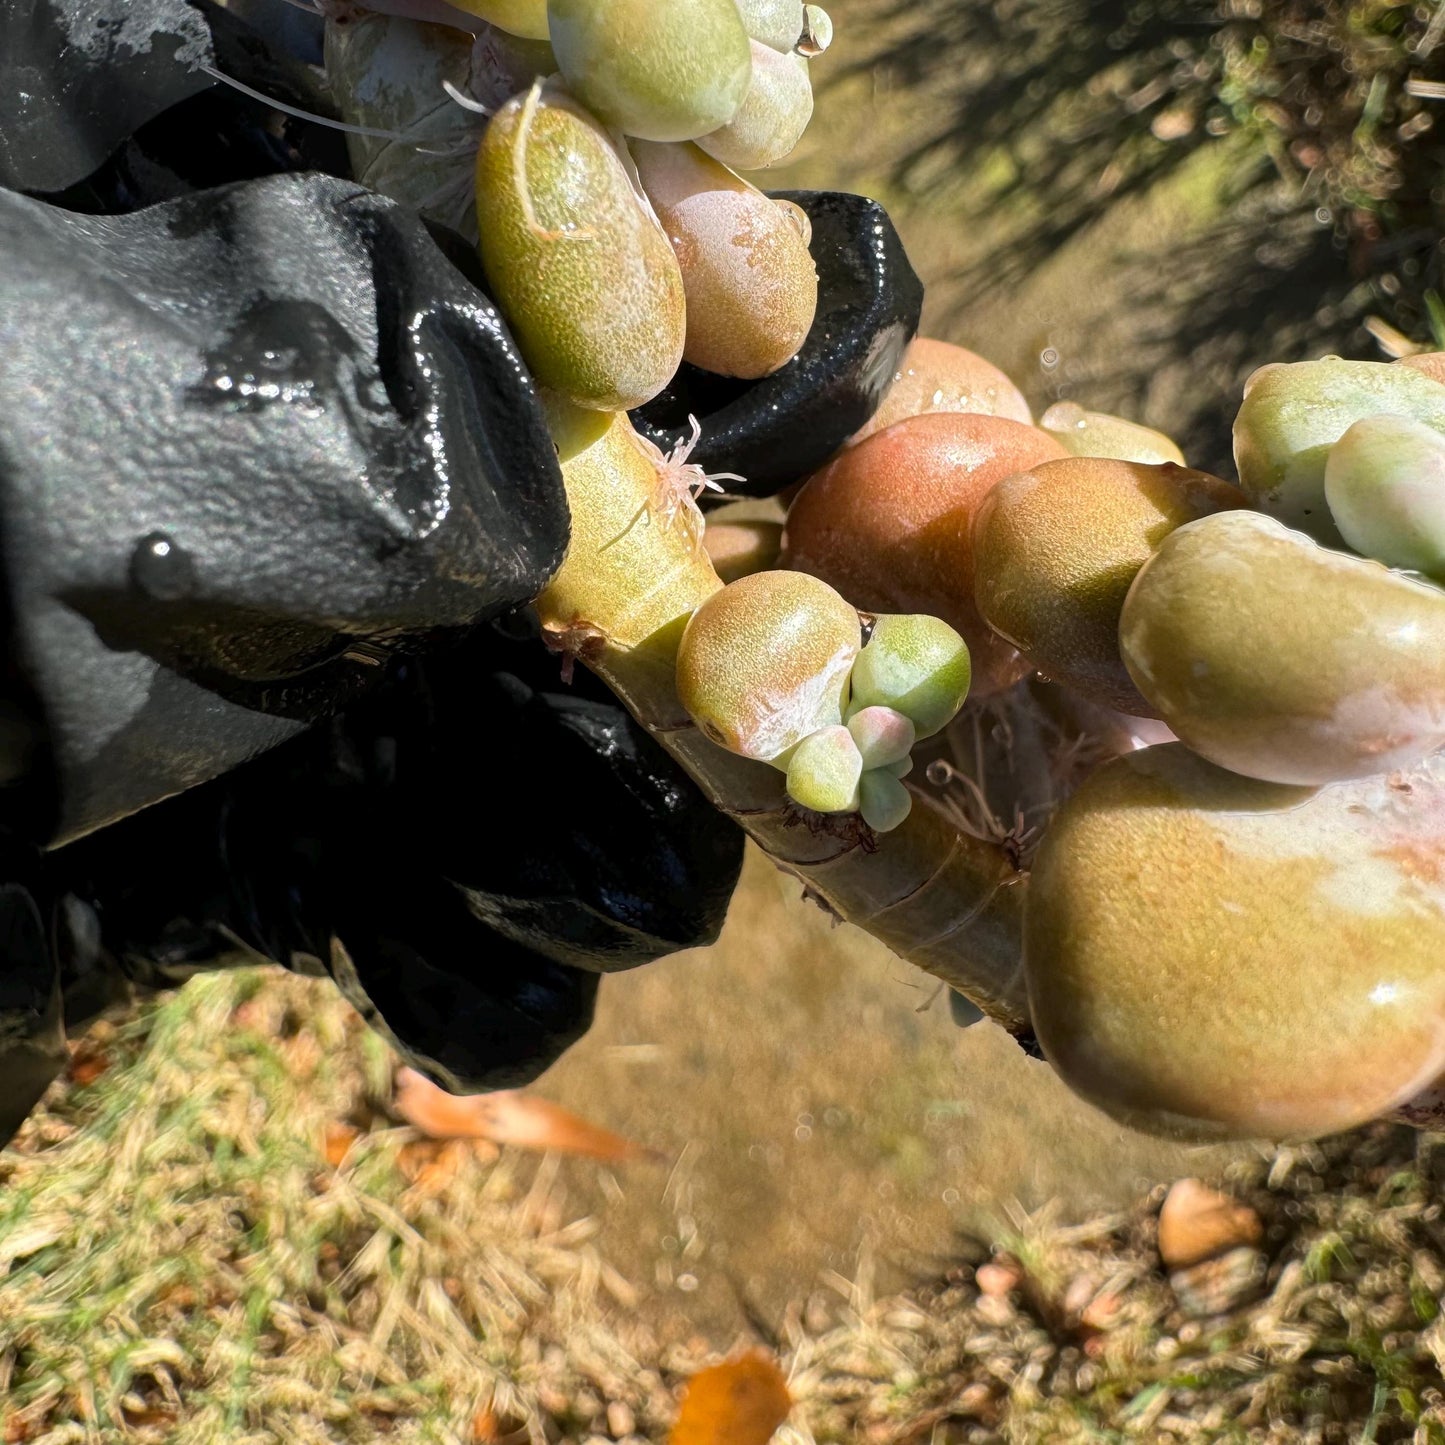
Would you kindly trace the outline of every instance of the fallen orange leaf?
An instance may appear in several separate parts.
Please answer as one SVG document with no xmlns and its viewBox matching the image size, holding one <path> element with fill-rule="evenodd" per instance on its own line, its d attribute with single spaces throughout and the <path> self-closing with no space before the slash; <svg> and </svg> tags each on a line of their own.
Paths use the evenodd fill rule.
<svg viewBox="0 0 1445 1445">
<path fill-rule="evenodd" d="M 481 1407 L 474 1418 L 472 1424 L 472 1445 L 519 1445 L 527 1439 L 526 1423 L 506 1413 L 499 1413 L 492 1405 Z"/>
<path fill-rule="evenodd" d="M 398 1166 L 412 1185 L 422 1193 L 437 1193 L 446 1187 L 457 1175 L 468 1151 L 467 1141 L 450 1140 L 444 1141 L 422 1140 L 405 1144 L 398 1153 Z"/>
<path fill-rule="evenodd" d="M 110 1057 L 103 1048 L 96 1047 L 83 1040 L 70 1045 L 71 1055 L 68 1067 L 69 1078 L 78 1086 L 88 1086 L 108 1070 L 111 1064 Z"/>
<path fill-rule="evenodd" d="M 339 1168 L 353 1145 L 360 1135 L 360 1131 L 353 1126 L 342 1122 L 332 1122 L 326 1126 L 323 1151 L 326 1162 L 333 1169 Z"/>
<path fill-rule="evenodd" d="M 553 1102 L 515 1091 L 453 1097 L 411 1068 L 402 1067 L 396 1077 L 395 1107 L 403 1119 L 431 1139 L 479 1139 L 531 1149 L 552 1150 L 610 1161 L 621 1161 L 644 1157 L 648 1152 L 635 1142 L 589 1122 Z"/>
<path fill-rule="evenodd" d="M 786 1417 L 792 1404 L 782 1372 L 764 1351 L 756 1351 L 700 1372 L 690 1380 L 677 1420 L 668 1437 L 668 1445 L 766 1445 Z"/>
</svg>

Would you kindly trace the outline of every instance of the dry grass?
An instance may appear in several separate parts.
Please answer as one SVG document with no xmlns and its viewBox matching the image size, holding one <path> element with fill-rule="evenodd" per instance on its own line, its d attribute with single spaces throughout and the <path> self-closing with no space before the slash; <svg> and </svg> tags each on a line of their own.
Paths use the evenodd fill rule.
<svg viewBox="0 0 1445 1445">
<path fill-rule="evenodd" d="M 471 1440 L 477 1414 L 489 1405 L 540 1432 L 544 1415 L 570 1439 L 585 1436 L 607 1400 L 625 1404 L 646 1439 L 663 1429 L 673 1403 L 657 1373 L 642 1366 L 600 1308 L 606 1295 L 630 1303 L 631 1293 L 590 1244 L 596 1221 L 558 1219 L 548 1190 L 556 1168 L 545 1165 L 525 1187 L 515 1159 L 487 1161 L 466 1150 L 419 1156 L 412 1133 L 386 1118 L 392 1061 L 329 984 L 249 969 L 202 979 L 128 1023 L 107 1046 L 116 1062 L 89 1087 L 59 1085 L 0 1165 L 0 1428 L 6 1441 L 198 1441 Z"/>
<path fill-rule="evenodd" d="M 110 1064 L 92 1083 L 62 1082 L 0 1165 L 0 1438 L 8 1442 L 395 1441 L 662 1441 L 682 1380 L 731 1340 L 655 1339 L 639 1324 L 632 1288 L 609 1267 L 597 1237 L 607 1220 L 565 1218 L 556 1161 L 421 1144 L 387 1114 L 392 1059 L 325 983 L 253 969 L 202 979 L 95 1040 L 91 1053 Z M 1188 1318 L 1159 1268 L 1153 1239 L 1157 1193 L 1121 1213 L 1065 1228 L 1050 1211 L 999 1218 L 941 1279 L 908 1295 L 875 1300 L 866 1263 L 851 1280 L 825 1276 L 831 1310 L 809 1297 L 766 1332 L 781 1355 L 798 1405 L 778 1444 L 1114 1440 L 1445 1441 L 1441 1374 L 1445 1233 L 1430 1137 L 1382 1129 L 1234 1167 L 1231 1185 L 1261 1213 L 1270 1263 L 1266 1296 L 1230 1315 Z M 992 1252 L 1021 1265 L 1022 1283 L 1010 1296 L 981 1294 L 972 1267 Z"/>
<path fill-rule="evenodd" d="M 1445 1280 L 1445 1221 L 1428 1138 L 1386 1126 L 1302 1150 L 1281 1150 L 1267 1161 L 1235 1171 L 1231 1186 L 1263 1216 L 1269 1267 L 1264 1290 L 1228 1314 L 1198 1317 L 1185 1313 L 1161 1270 L 1154 1242 L 1159 1190 L 1131 1210 L 1071 1228 L 1059 1228 L 1047 1213 L 1006 1223 L 993 1235 L 993 1249 L 1022 1267 L 1022 1284 L 1006 1299 L 981 1295 L 970 1268 L 914 1295 L 909 1312 L 893 1301 L 871 1311 L 872 1337 L 891 1348 L 902 1367 L 890 1377 L 858 1356 L 862 1330 L 843 1330 L 812 1345 L 813 1393 L 831 1395 L 831 1405 L 813 1412 L 816 1438 L 900 1444 L 1001 1441 L 1026 1445 L 1095 1441 L 1377 1442 L 1445 1442 L 1445 1329 L 1440 1318 Z"/>
</svg>

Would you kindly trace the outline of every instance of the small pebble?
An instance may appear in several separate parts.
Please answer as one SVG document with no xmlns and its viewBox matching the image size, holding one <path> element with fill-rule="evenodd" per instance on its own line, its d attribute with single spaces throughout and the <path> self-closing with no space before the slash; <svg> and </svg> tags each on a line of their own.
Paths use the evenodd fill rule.
<svg viewBox="0 0 1445 1445">
<path fill-rule="evenodd" d="M 975 1277 L 979 1290 L 985 1297 L 1002 1298 L 1017 1287 L 1022 1279 L 1022 1269 L 1012 1260 L 994 1260 L 978 1266 Z"/>
<path fill-rule="evenodd" d="M 1161 1207 L 1158 1230 L 1158 1246 L 1161 1259 L 1168 1269 L 1179 1269 L 1219 1255 L 1238 1246 L 1258 1244 L 1264 1231 L 1259 1216 L 1252 1208 L 1196 1179 L 1187 1178 L 1178 1181 L 1171 1187 Z"/>
<path fill-rule="evenodd" d="M 1062 1305 L 1065 1315 L 1080 1320 L 1094 1299 L 1099 1287 L 1099 1281 L 1094 1275 L 1082 1274 L 1070 1281 L 1063 1294 Z"/>
<path fill-rule="evenodd" d="M 1262 1251 L 1242 1245 L 1222 1255 L 1175 1271 L 1169 1275 L 1169 1282 L 1184 1312 L 1197 1317 L 1225 1314 L 1260 1297 L 1264 1292 L 1267 1263 Z"/>
</svg>

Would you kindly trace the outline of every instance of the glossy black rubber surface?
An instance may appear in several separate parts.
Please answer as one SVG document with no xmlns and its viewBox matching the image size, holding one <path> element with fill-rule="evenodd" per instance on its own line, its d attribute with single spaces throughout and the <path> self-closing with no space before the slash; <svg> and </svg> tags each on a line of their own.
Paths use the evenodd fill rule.
<svg viewBox="0 0 1445 1445">
<path fill-rule="evenodd" d="M 55 842 L 72 838 L 234 766 L 364 692 L 387 657 L 533 597 L 561 559 L 569 527 L 560 474 L 530 379 L 498 315 L 443 256 L 416 217 L 350 182 L 304 174 L 221 187 L 121 217 L 81 216 L 0 190 L 0 270 L 10 342 L 0 377 L 0 576 L 10 601 L 19 663 L 40 698 L 60 786 Z"/>
<path fill-rule="evenodd" d="M 389 1035 L 407 1060 L 453 1090 L 510 1087 L 536 1076 L 588 1026 L 599 974 L 714 940 L 741 866 L 742 837 L 598 683 L 563 688 L 555 659 L 534 640 L 510 641 L 486 626 L 423 660 L 395 664 L 376 694 L 254 762 L 49 855 L 47 877 L 78 923 L 61 948 L 68 1023 L 75 1024 L 126 986 L 173 987 L 201 968 L 245 961 L 245 950 L 308 972 L 328 971 L 367 1018 Z"/>
<path fill-rule="evenodd" d="M 506 642 L 484 620 L 534 596 L 561 557 L 569 530 L 559 473 L 530 381 L 464 246 L 348 180 L 339 137 L 216 84 L 211 66 L 293 106 L 327 112 L 303 60 L 314 59 L 316 21 L 273 0 L 38 0 L 0 9 L 0 68 L 25 80 L 0 96 L 0 289 L 7 346 L 0 388 L 0 1144 L 65 1061 L 64 1032 L 139 989 L 175 987 L 196 971 L 261 957 L 328 974 L 411 1063 L 454 1091 L 517 1086 L 543 1070 L 590 1023 L 599 975 L 714 939 L 739 872 L 742 838 L 595 681 L 566 686 L 535 638 Z M 741 491 L 768 495 L 815 471 L 874 411 L 917 324 L 922 291 L 886 214 L 871 200 L 828 193 L 787 193 L 809 212 L 820 273 L 819 316 L 800 356 L 774 377 L 743 385 L 689 369 L 636 420 L 664 448 L 703 421 L 702 465 L 749 476 Z"/>
</svg>

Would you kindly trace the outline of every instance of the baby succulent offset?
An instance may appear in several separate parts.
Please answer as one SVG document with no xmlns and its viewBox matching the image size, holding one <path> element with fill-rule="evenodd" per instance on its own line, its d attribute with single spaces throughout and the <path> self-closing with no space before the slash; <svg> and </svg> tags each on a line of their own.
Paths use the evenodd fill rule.
<svg viewBox="0 0 1445 1445">
<path fill-rule="evenodd" d="M 1414 774 L 1330 786 L 1315 792 L 1241 778 L 1171 743 L 1106 763 L 1055 815 L 1034 862 L 1025 919 L 1025 957 L 1033 1023 L 1047 1057 L 1071 1088 L 1131 1127 L 1193 1139 L 1316 1136 L 1357 1126 L 1417 1092 L 1445 1066 L 1445 878 L 1437 863 L 1445 844 L 1445 765 L 1436 759 Z"/>
<path fill-rule="evenodd" d="M 476 189 L 482 262 L 491 286 L 531 371 L 539 382 L 582 405 L 615 412 L 640 404 L 658 393 L 678 369 L 686 331 L 683 281 L 666 235 L 641 204 L 610 137 L 573 99 L 539 86 L 503 105 L 488 125 L 477 156 Z"/>
<path fill-rule="evenodd" d="M 789 796 L 801 806 L 820 813 L 840 813 L 856 810 L 859 800 L 859 784 L 863 771 L 863 759 L 849 729 L 839 724 L 817 730 L 799 742 L 789 755 L 786 788 Z"/>
<path fill-rule="evenodd" d="M 892 707 L 874 704 L 860 707 L 850 703 L 847 728 L 859 750 L 865 768 L 889 768 L 908 759 L 917 736 L 916 726 L 908 716 Z"/>
<path fill-rule="evenodd" d="M 886 769 L 879 768 L 865 771 L 860 779 L 859 792 L 859 810 L 863 819 L 876 833 L 890 832 L 902 825 L 911 812 L 912 798 L 908 791 L 893 773 Z"/>
<path fill-rule="evenodd" d="M 907 718 L 919 739 L 939 733 L 957 713 L 969 692 L 971 677 L 970 653 L 960 634 L 940 619 L 927 614 L 879 615 L 853 669 L 849 717 L 862 718 L 875 711 L 891 710 Z M 885 764 L 889 759 L 881 757 L 869 766 Z"/>
<path fill-rule="evenodd" d="M 690 141 L 731 122 L 747 92 L 751 68 L 749 38 L 735 0 L 592 0 L 548 0 L 549 34 L 561 70 L 572 93 L 608 126 L 634 137 L 656 141 Z"/>
<path fill-rule="evenodd" d="M 857 747 L 863 766 L 856 805 L 864 821 L 877 832 L 890 832 L 908 818 L 912 803 L 911 796 L 898 780 L 911 769 L 911 752 L 916 736 L 916 728 L 909 717 L 890 706 L 850 707 L 847 729 Z"/>
<path fill-rule="evenodd" d="M 1445 743 L 1445 592 L 1376 563 L 1321 547 L 1307 536 L 1258 513 L 1231 510 L 1174 530 L 1139 572 L 1123 606 L 1119 635 L 1123 658 L 1139 690 L 1176 735 L 1205 758 L 1246 776 L 1283 783 L 1315 784 L 1408 768 Z"/>
</svg>

